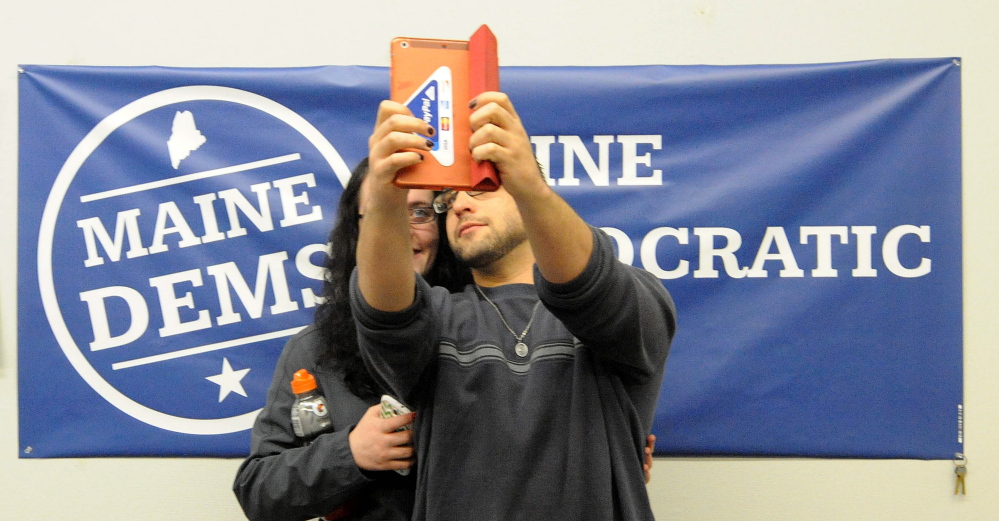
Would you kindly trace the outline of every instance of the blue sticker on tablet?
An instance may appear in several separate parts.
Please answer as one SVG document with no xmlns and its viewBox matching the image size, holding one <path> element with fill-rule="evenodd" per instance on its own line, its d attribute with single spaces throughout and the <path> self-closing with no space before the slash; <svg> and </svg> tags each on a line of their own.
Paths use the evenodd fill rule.
<svg viewBox="0 0 999 521">
<path fill-rule="evenodd" d="M 415 116 L 422 119 L 435 129 L 434 136 L 425 136 L 434 143 L 431 153 L 442 166 L 451 166 L 454 162 L 454 141 L 453 122 L 451 70 L 446 66 L 441 66 L 415 91 L 405 104 Z"/>
</svg>

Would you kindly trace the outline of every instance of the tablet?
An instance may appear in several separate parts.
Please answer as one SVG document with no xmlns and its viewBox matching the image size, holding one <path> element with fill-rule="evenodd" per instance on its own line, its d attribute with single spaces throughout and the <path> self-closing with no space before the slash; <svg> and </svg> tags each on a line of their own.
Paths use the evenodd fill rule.
<svg viewBox="0 0 999 521">
<path fill-rule="evenodd" d="M 432 149 L 421 163 L 401 170 L 394 181 L 400 187 L 440 190 L 446 188 L 493 191 L 499 188 L 499 179 L 491 163 L 474 163 L 468 145 L 471 132 L 469 124 L 470 110 L 467 103 L 476 95 L 487 90 L 499 90 L 496 39 L 484 24 L 469 41 L 395 37 L 391 43 L 391 100 L 405 104 L 415 116 L 427 122 L 435 131 L 430 135 L 420 135 L 433 143 Z"/>
</svg>

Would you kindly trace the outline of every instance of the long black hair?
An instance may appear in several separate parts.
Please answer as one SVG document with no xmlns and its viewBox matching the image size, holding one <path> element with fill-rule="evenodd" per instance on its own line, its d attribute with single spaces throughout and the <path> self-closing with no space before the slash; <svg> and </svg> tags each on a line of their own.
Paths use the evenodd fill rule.
<svg viewBox="0 0 999 521">
<path fill-rule="evenodd" d="M 359 233 L 359 198 L 362 182 L 368 171 L 368 159 L 364 158 L 355 168 L 340 198 L 335 224 L 329 236 L 328 242 L 330 250 L 326 258 L 322 296 L 326 300 L 318 306 L 315 313 L 315 321 L 322 347 L 319 364 L 337 366 L 344 375 L 344 383 L 353 394 L 363 398 L 377 397 L 383 392 L 371 376 L 361 358 L 358 347 L 356 329 L 349 302 L 349 279 L 356 265 L 356 251 Z M 453 292 L 458 291 L 472 281 L 470 271 L 458 261 L 448 245 L 443 216 L 437 219 L 439 235 L 438 249 L 434 262 L 424 277 L 431 285 L 442 286 Z"/>
</svg>

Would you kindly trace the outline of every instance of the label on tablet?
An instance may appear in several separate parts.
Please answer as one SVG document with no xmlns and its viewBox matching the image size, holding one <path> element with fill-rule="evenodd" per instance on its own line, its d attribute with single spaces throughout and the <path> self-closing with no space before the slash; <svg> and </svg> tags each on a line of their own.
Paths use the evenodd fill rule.
<svg viewBox="0 0 999 521">
<path fill-rule="evenodd" d="M 454 150 L 452 76 L 450 68 L 446 66 L 441 66 L 429 76 L 405 103 L 415 116 L 422 119 L 435 129 L 434 136 L 424 136 L 434 143 L 431 153 L 442 166 L 451 166 L 454 162 Z"/>
</svg>

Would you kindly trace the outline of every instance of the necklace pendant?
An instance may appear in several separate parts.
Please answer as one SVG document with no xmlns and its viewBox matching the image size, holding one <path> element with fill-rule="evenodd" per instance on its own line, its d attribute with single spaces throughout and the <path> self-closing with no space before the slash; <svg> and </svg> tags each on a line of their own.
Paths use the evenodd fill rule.
<svg viewBox="0 0 999 521">
<path fill-rule="evenodd" d="M 515 351 L 518 356 L 523 357 L 527 356 L 529 350 L 526 344 L 522 342 L 518 342 L 515 346 Z"/>
</svg>

